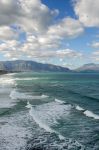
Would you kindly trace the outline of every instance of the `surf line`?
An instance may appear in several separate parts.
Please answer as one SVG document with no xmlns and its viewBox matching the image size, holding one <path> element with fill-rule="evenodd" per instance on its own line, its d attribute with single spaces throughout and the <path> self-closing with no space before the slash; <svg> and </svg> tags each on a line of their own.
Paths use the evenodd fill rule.
<svg viewBox="0 0 99 150">
<path fill-rule="evenodd" d="M 25 105 L 25 107 L 30 109 L 29 112 L 30 115 L 39 126 L 41 128 L 42 128 L 48 132 L 57 134 L 60 140 L 65 140 L 65 137 L 63 136 L 58 132 L 52 129 L 47 125 L 45 124 L 40 120 L 39 119 L 36 115 L 35 117 L 35 110 L 32 108 L 36 106 L 35 105 L 31 105 L 28 100 L 26 107 Z"/>
</svg>

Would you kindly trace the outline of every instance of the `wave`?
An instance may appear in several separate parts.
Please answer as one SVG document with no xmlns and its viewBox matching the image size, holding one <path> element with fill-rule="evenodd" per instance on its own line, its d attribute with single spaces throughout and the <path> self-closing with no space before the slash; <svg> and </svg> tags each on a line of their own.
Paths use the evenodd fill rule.
<svg viewBox="0 0 99 150">
<path fill-rule="evenodd" d="M 50 96 L 42 94 L 41 97 L 42 98 L 48 98 Z"/>
<path fill-rule="evenodd" d="M 99 99 L 95 97 L 87 96 L 83 96 L 91 100 L 95 100 L 95 101 L 99 102 Z"/>
<path fill-rule="evenodd" d="M 31 110 L 32 106 L 29 102 L 28 100 L 26 107 L 25 105 L 26 108 L 30 108 Z"/>
<path fill-rule="evenodd" d="M 87 116 L 88 117 L 89 117 L 99 120 L 99 115 L 96 114 L 91 111 L 83 109 L 83 108 L 77 105 L 75 108 L 78 110 L 83 112 L 83 114 Z"/>
<path fill-rule="evenodd" d="M 78 105 L 75 107 L 77 109 L 75 110 L 84 111 L 84 109 Z"/>
<path fill-rule="evenodd" d="M 27 81 L 31 80 L 35 80 L 40 79 L 36 77 L 32 78 L 34 77 L 30 78 L 15 78 L 15 80 L 20 81 L 24 80 L 23 81 L 27 80 Z"/>
<path fill-rule="evenodd" d="M 33 111 L 32 106 L 29 112 L 29 113 L 33 118 L 38 125 L 42 128 L 51 133 L 55 132 L 48 126 L 41 121 L 40 120 L 37 115 L 36 116 L 34 109 Z"/>
<path fill-rule="evenodd" d="M 30 122 L 28 122 L 28 117 L 25 112 L 20 111 L 22 112 L 18 111 L 20 112 L 17 111 L 16 113 L 13 113 L 8 116 L 6 115 L 0 118 L 0 150 L 25 150 L 26 148 L 27 139 L 31 139 L 32 137 L 32 135 L 30 127 Z M 5 115 L 7 113 L 6 111 Z M 27 124 L 27 126 L 24 125 Z M 4 124 L 1 124 L 2 123 Z"/>
<path fill-rule="evenodd" d="M 0 103 L 0 108 L 11 108 L 16 105 L 16 102 L 10 99 L 6 98 L 7 99 L 2 99 L 2 103 Z"/>
<path fill-rule="evenodd" d="M 95 114 L 92 112 L 88 110 L 87 110 L 83 112 L 85 113 L 84 114 L 88 117 L 95 118 L 93 119 L 99 120 L 99 115 Z"/>
<path fill-rule="evenodd" d="M 10 86 L 15 85 L 15 80 L 13 78 L 7 77 L 1 77 L 0 80 L 0 85 L 3 86 Z"/>
<path fill-rule="evenodd" d="M 10 96 L 11 99 L 31 99 L 34 98 L 30 95 L 25 94 L 27 93 L 21 93 L 17 91 L 15 90 L 17 89 L 15 89 L 11 91 Z"/>
<path fill-rule="evenodd" d="M 55 102 L 62 104 L 66 103 L 65 102 L 61 100 L 55 98 Z"/>
<path fill-rule="evenodd" d="M 80 93 L 70 90 L 67 91 L 71 94 L 72 94 L 80 96 L 82 98 L 87 98 L 89 100 L 94 100 L 98 102 L 99 102 L 99 98 L 93 97 L 89 95 L 84 95 Z"/>
<path fill-rule="evenodd" d="M 39 126 L 40 127 L 46 130 L 47 132 L 54 133 L 58 134 L 58 136 L 60 139 L 61 140 L 65 138 L 64 136 L 63 136 L 57 131 L 51 128 L 53 125 L 59 123 L 56 121 L 62 117 L 66 117 L 70 114 L 71 106 L 72 105 L 60 105 L 59 103 L 53 102 L 49 102 L 51 103 L 44 104 L 37 106 L 33 107 L 29 102 L 27 102 L 27 106 L 26 107 L 30 109 L 29 113 L 30 115 Z"/>
<path fill-rule="evenodd" d="M 10 96 L 11 99 L 27 99 L 25 100 L 29 99 L 27 100 L 34 99 L 41 99 L 49 97 L 46 95 L 37 96 L 33 95 L 35 96 L 31 95 L 30 95 L 27 93 L 25 93 L 19 92 L 15 89 L 11 91 Z"/>
<path fill-rule="evenodd" d="M 13 77 L 14 74 L 6 74 L 8 75 L 1 76 L 0 80 L 0 84 L 2 87 L 5 86 L 3 87 L 8 86 L 16 86 L 17 85 L 16 81 L 22 81 L 29 80 L 27 81 L 31 80 L 35 80 L 39 79 L 35 77 L 33 78 L 34 77 L 30 78 L 14 78 L 14 75 Z"/>
<path fill-rule="evenodd" d="M 9 73 L 5 75 L 8 76 L 13 76 L 19 73 Z"/>
</svg>

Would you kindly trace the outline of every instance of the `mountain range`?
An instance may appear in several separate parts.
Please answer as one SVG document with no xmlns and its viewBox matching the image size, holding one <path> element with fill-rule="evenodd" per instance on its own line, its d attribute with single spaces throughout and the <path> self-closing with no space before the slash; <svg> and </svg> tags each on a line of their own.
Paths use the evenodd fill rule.
<svg viewBox="0 0 99 150">
<path fill-rule="evenodd" d="M 0 61 L 0 74 L 11 72 L 31 72 L 29 71 L 38 72 L 86 72 L 84 73 L 89 72 L 99 72 L 99 64 L 89 63 L 91 64 L 86 64 L 74 70 L 69 69 L 69 68 L 59 66 L 50 64 L 46 64 L 40 63 L 33 61 L 19 60 L 15 60 L 17 61 Z"/>
<path fill-rule="evenodd" d="M 45 72 L 43 71 L 48 72 L 70 72 L 71 70 L 67 68 L 63 67 L 50 64 L 46 64 L 40 63 L 33 61 L 17 60 L 15 61 L 0 61 L 0 69 L 1 71 L 14 72 L 27 72 L 31 71 L 38 72 Z"/>
<path fill-rule="evenodd" d="M 91 63 L 87 64 L 84 64 L 84 65 L 80 67 L 75 70 L 77 72 L 99 72 L 99 64 Z"/>
</svg>

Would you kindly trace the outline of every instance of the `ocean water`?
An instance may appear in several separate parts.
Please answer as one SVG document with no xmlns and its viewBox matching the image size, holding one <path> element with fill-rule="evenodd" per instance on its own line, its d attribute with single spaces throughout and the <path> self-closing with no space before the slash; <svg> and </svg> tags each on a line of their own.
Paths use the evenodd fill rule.
<svg viewBox="0 0 99 150">
<path fill-rule="evenodd" d="M 0 150 L 99 150 L 99 74 L 85 73 L 87 74 L 59 73 L 18 73 L 5 75 L 0 76 Z"/>
</svg>

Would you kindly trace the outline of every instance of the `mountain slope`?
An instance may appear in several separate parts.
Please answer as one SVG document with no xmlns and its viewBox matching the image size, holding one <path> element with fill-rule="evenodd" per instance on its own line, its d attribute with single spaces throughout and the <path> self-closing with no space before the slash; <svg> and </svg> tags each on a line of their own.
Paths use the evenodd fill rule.
<svg viewBox="0 0 99 150">
<path fill-rule="evenodd" d="M 8 72 L 20 72 L 29 71 L 40 72 L 44 71 L 53 72 L 70 72 L 70 69 L 63 67 L 50 64 L 44 64 L 33 61 L 18 60 L 14 61 L 0 61 L 0 70 L 4 70 Z"/>
<path fill-rule="evenodd" d="M 89 63 L 90 64 L 86 64 L 76 69 L 77 72 L 99 72 L 99 64 Z"/>
</svg>

